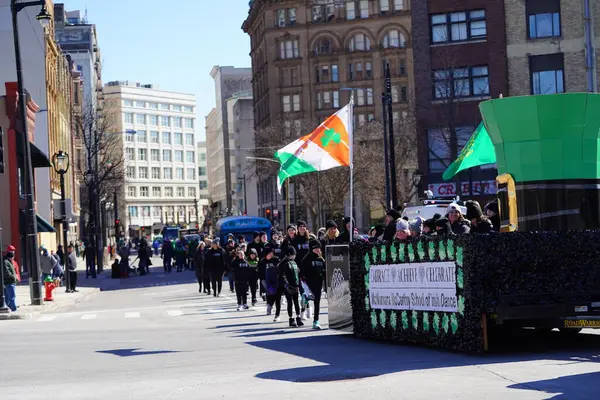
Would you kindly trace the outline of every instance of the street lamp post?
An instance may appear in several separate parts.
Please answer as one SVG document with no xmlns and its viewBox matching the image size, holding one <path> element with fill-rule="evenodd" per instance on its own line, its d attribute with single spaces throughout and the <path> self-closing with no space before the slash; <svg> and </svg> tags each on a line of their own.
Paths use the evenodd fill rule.
<svg viewBox="0 0 600 400">
<path fill-rule="evenodd" d="M 61 222 L 63 233 L 63 265 L 65 269 L 66 285 L 66 292 L 71 294 L 71 281 L 70 272 L 68 269 L 67 260 L 68 254 L 67 250 L 68 236 L 68 224 L 66 204 L 65 185 L 64 175 L 68 172 L 70 162 L 68 154 L 61 150 L 52 156 L 52 163 L 55 171 L 59 176 L 60 180 L 61 200 L 61 210 L 62 222 Z"/>
<path fill-rule="evenodd" d="M 37 6 L 42 8 L 36 18 L 41 23 L 43 28 L 48 26 L 52 17 L 47 13 L 45 0 L 33 1 L 19 3 L 15 0 L 10 1 L 11 10 L 16 68 L 18 91 L 18 97 L 21 127 L 21 137 L 20 144 L 23 156 L 20 166 L 24 177 L 23 194 L 26 201 L 25 211 L 27 227 L 24 233 L 25 239 L 24 259 L 26 259 L 29 270 L 31 301 L 32 305 L 41 305 L 42 301 L 40 281 L 40 264 L 38 246 L 38 240 L 37 221 L 35 209 L 34 197 L 33 171 L 30 145 L 29 147 L 28 125 L 26 105 L 26 92 L 23 80 L 23 75 L 18 26 L 18 12 L 28 7 Z"/>
</svg>

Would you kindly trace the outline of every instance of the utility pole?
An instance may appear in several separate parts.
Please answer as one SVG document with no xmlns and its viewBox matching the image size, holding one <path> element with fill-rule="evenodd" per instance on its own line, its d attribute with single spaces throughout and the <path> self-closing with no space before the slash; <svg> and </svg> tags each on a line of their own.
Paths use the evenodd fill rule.
<svg viewBox="0 0 600 400">
<path fill-rule="evenodd" d="M 383 134 L 384 151 L 385 173 L 386 206 L 388 208 L 392 207 L 391 203 L 390 182 L 390 168 L 388 142 L 388 132 L 387 128 L 388 124 L 387 117 L 387 109 L 386 94 L 385 92 L 381 94 L 382 108 Z M 384 63 L 384 75 L 385 73 L 385 61 Z"/>
<path fill-rule="evenodd" d="M 385 71 L 385 80 L 388 115 L 389 149 L 389 159 L 390 181 L 390 187 L 392 207 L 395 209 L 398 205 L 397 196 L 396 169 L 395 154 L 394 131 L 394 124 L 392 103 L 391 74 L 389 63 L 386 62 Z"/>
</svg>

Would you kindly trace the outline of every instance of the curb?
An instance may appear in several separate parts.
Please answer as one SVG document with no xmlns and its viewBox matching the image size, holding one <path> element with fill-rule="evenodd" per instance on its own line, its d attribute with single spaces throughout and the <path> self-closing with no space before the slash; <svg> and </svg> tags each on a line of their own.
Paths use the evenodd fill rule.
<svg viewBox="0 0 600 400">
<path fill-rule="evenodd" d="M 21 320 L 30 319 L 38 316 L 44 313 L 56 311 L 62 308 L 72 306 L 81 302 L 101 292 L 99 288 L 94 288 L 90 290 L 89 289 L 88 293 L 83 294 L 73 302 L 68 304 L 61 304 L 46 302 L 40 308 L 22 313 L 18 311 L 13 313 L 7 314 L 0 314 L 0 320 Z M 30 307 L 35 307 L 33 306 L 27 306 Z"/>
</svg>

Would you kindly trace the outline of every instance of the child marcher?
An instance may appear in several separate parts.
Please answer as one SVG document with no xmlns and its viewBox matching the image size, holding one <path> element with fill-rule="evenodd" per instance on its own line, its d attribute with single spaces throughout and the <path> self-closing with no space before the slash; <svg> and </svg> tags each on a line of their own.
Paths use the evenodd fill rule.
<svg viewBox="0 0 600 400">
<path fill-rule="evenodd" d="M 231 264 L 234 279 L 236 298 L 237 296 L 238 311 L 249 308 L 247 304 L 247 286 L 250 273 L 250 268 L 249 264 L 245 259 L 245 252 L 239 247 L 236 252 L 236 258 Z"/>
<path fill-rule="evenodd" d="M 285 249 L 286 255 L 279 265 L 280 273 L 283 279 L 284 285 L 284 293 L 286 298 L 290 327 L 302 326 L 304 325 L 300 316 L 299 295 L 299 291 L 300 281 L 299 277 L 300 271 L 295 261 L 296 251 L 293 246 L 289 246 Z M 295 321 L 292 312 L 294 307 L 295 308 L 296 316 Z"/>
</svg>

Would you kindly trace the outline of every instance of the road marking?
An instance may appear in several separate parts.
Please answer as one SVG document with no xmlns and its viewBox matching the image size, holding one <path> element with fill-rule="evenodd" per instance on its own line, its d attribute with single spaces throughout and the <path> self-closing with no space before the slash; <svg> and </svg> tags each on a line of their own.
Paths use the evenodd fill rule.
<svg viewBox="0 0 600 400">
<path fill-rule="evenodd" d="M 37 321 L 40 322 L 45 322 L 54 320 L 56 317 L 57 316 L 53 316 L 47 315 L 49 316 L 44 316 L 38 319 Z"/>
<path fill-rule="evenodd" d="M 89 320 L 94 319 L 98 316 L 95 314 L 85 314 L 81 316 L 81 319 L 84 320 Z"/>
<path fill-rule="evenodd" d="M 140 313 L 138 312 L 128 312 L 126 313 L 125 314 L 125 318 L 138 318 L 140 317 Z"/>
<path fill-rule="evenodd" d="M 167 312 L 169 316 L 179 316 L 183 315 L 183 312 L 180 310 L 168 310 Z"/>
</svg>

